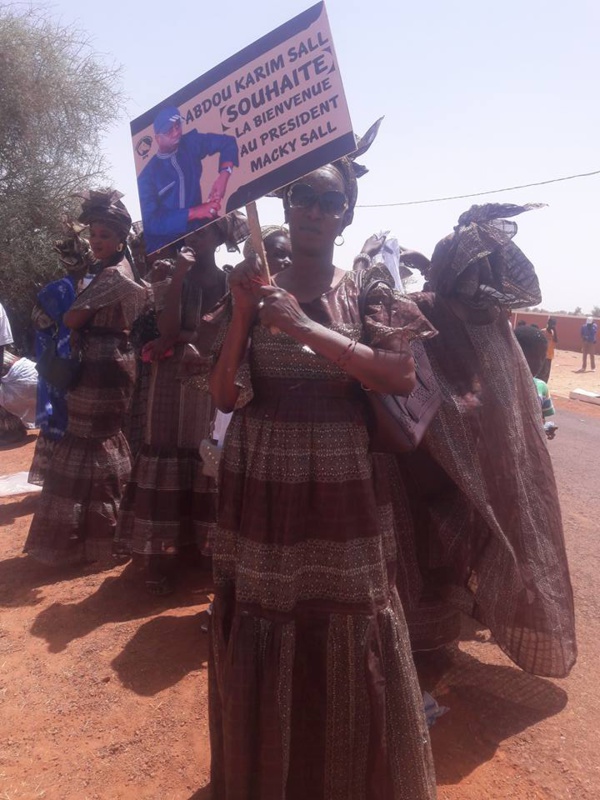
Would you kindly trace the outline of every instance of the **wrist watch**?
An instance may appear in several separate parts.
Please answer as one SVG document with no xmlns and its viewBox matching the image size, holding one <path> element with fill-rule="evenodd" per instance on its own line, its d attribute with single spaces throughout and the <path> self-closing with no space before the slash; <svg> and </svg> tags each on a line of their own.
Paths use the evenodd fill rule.
<svg viewBox="0 0 600 800">
<path fill-rule="evenodd" d="M 230 175 L 232 174 L 233 168 L 230 166 L 225 166 L 220 169 L 219 172 L 226 172 Z"/>
</svg>

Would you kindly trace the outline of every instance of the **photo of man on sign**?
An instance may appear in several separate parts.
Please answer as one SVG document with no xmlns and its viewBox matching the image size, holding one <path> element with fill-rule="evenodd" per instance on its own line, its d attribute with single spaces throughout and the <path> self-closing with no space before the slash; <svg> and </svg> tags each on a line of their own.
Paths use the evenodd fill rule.
<svg viewBox="0 0 600 800">
<path fill-rule="evenodd" d="M 355 139 L 324 3 L 320 2 L 198 77 L 132 121 L 131 132 L 143 223 L 149 252 L 157 251 L 231 212 L 247 206 L 329 162 L 334 161 L 355 150 Z"/>
<path fill-rule="evenodd" d="M 154 252 L 218 217 L 229 179 L 233 170 L 239 164 L 238 147 L 235 137 L 229 135 L 213 133 L 202 133 L 194 129 L 184 134 L 182 127 L 183 118 L 176 106 L 165 106 L 158 112 L 153 122 L 154 136 L 158 150 L 138 176 L 138 186 L 148 252 Z M 218 174 L 212 184 L 207 200 L 203 202 L 201 180 L 203 168 L 202 159 L 219 153 Z"/>
</svg>

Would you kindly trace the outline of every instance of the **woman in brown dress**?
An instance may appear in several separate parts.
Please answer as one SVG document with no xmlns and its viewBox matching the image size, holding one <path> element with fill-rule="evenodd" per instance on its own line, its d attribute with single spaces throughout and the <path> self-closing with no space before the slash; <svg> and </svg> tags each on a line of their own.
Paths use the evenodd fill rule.
<svg viewBox="0 0 600 800">
<path fill-rule="evenodd" d="M 82 371 L 78 383 L 67 395 L 68 419 L 66 434 L 55 446 L 41 496 L 39 509 L 34 516 L 24 550 L 38 560 L 50 564 L 71 564 L 110 557 L 121 496 L 131 469 L 130 451 L 121 429 L 131 398 L 135 376 L 135 357 L 127 334 L 147 302 L 147 290 L 135 281 L 131 266 L 123 256 L 131 219 L 117 192 L 90 192 L 84 201 L 80 222 L 90 225 L 90 246 L 103 267 L 86 289 L 80 293 L 63 319 L 65 324 L 78 334 L 76 347 L 82 358 Z"/>
<path fill-rule="evenodd" d="M 411 296 L 440 335 L 424 344 L 443 395 L 442 407 L 426 433 L 424 448 L 398 459 L 404 486 L 408 486 L 424 587 L 418 607 L 406 610 L 414 650 L 431 650 L 453 641 L 459 636 L 461 611 L 489 627 L 497 643 L 520 668 L 541 676 L 566 677 L 577 657 L 574 606 L 558 494 L 541 418 L 539 401 L 528 367 L 510 326 L 507 309 L 535 305 L 542 299 L 534 266 L 513 241 L 518 225 L 511 219 L 535 206 L 488 204 L 473 207 L 461 215 L 453 233 L 437 244 L 430 263 L 422 254 L 404 252 L 401 258 L 427 275 L 428 291 Z"/>
<path fill-rule="evenodd" d="M 358 190 L 350 161 L 343 160 L 314 171 L 286 190 L 284 200 L 292 245 L 292 266 L 278 274 L 272 286 L 261 286 L 256 261 L 243 261 L 230 276 L 232 301 L 229 320 L 220 333 L 210 384 L 217 406 L 225 412 L 236 408 L 225 441 L 220 478 L 218 525 L 213 553 L 215 596 L 212 620 L 209 682 L 213 796 L 222 800 L 431 800 L 436 794 L 428 735 L 403 614 L 396 588 L 396 535 L 390 484 L 384 460 L 370 458 L 362 386 L 386 392 L 408 393 L 414 385 L 414 367 L 408 344 L 411 338 L 435 333 L 413 304 L 380 283 L 370 294 L 361 318 L 357 276 L 333 266 L 334 240 L 351 221 Z"/>
<path fill-rule="evenodd" d="M 115 548 L 118 553 L 131 553 L 144 558 L 146 565 L 146 588 L 151 594 L 166 595 L 173 591 L 178 557 L 185 549 L 207 554 L 216 519 L 216 485 L 214 479 L 204 474 L 199 448 L 202 440 L 208 437 L 215 410 L 210 395 L 183 380 L 183 363 L 190 345 L 201 346 L 198 338 L 202 315 L 209 311 L 226 292 L 226 273 L 216 266 L 215 250 L 224 243 L 229 251 L 236 251 L 238 241 L 247 235 L 245 217 L 237 212 L 185 237 L 186 246 L 178 256 L 173 276 L 162 285 L 155 283 L 154 290 L 160 337 L 146 345 L 145 351 L 152 359 L 143 445 L 137 457 L 121 508 Z"/>
</svg>

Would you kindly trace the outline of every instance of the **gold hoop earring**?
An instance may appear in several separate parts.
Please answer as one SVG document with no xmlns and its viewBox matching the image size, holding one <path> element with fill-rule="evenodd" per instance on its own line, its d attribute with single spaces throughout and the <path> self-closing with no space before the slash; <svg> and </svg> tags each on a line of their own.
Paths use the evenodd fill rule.
<svg viewBox="0 0 600 800">
<path fill-rule="evenodd" d="M 338 246 L 342 246 L 345 242 L 344 238 L 342 234 L 339 234 L 334 241 L 334 245 L 340 247 Z M 340 243 L 336 240 L 341 239 Z"/>
<path fill-rule="evenodd" d="M 117 252 L 123 252 L 124 248 L 124 244 L 122 243 L 120 243 L 117 247 Z"/>
</svg>

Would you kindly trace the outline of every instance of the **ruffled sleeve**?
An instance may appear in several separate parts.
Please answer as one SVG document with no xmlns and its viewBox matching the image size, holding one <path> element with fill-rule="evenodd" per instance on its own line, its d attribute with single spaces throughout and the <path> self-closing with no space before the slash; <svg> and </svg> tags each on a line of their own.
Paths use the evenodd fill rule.
<svg viewBox="0 0 600 800">
<path fill-rule="evenodd" d="M 95 277 L 86 289 L 82 291 L 72 304 L 71 310 L 92 310 L 96 311 L 119 302 L 126 296 L 126 287 L 125 280 L 117 268 L 106 268 Z"/>
<path fill-rule="evenodd" d="M 427 339 L 436 335 L 437 331 L 425 317 L 413 301 L 393 288 L 393 279 L 387 268 L 381 265 L 376 265 L 371 268 L 359 271 L 356 275 L 359 292 L 359 306 L 365 339 L 366 343 L 375 348 L 397 352 L 404 350 L 407 344 L 416 339 Z"/>
<path fill-rule="evenodd" d="M 149 290 L 145 287 L 138 284 L 128 275 L 129 269 L 123 262 L 117 266 L 104 269 L 76 299 L 70 309 L 75 310 L 92 310 L 100 313 L 94 321 L 95 325 L 124 330 L 130 329 L 134 321 L 145 309 L 149 301 Z"/>
<path fill-rule="evenodd" d="M 209 312 L 204 316 L 198 330 L 198 345 L 188 347 L 182 363 L 182 371 L 181 376 L 186 384 L 205 392 L 209 392 L 209 382 L 210 374 L 218 359 L 232 316 L 232 298 L 228 292 L 219 303 Z M 249 403 L 254 397 L 251 379 L 249 359 L 249 344 L 244 358 L 239 366 L 234 381 L 235 385 L 240 389 L 235 409 L 240 409 Z"/>
</svg>

